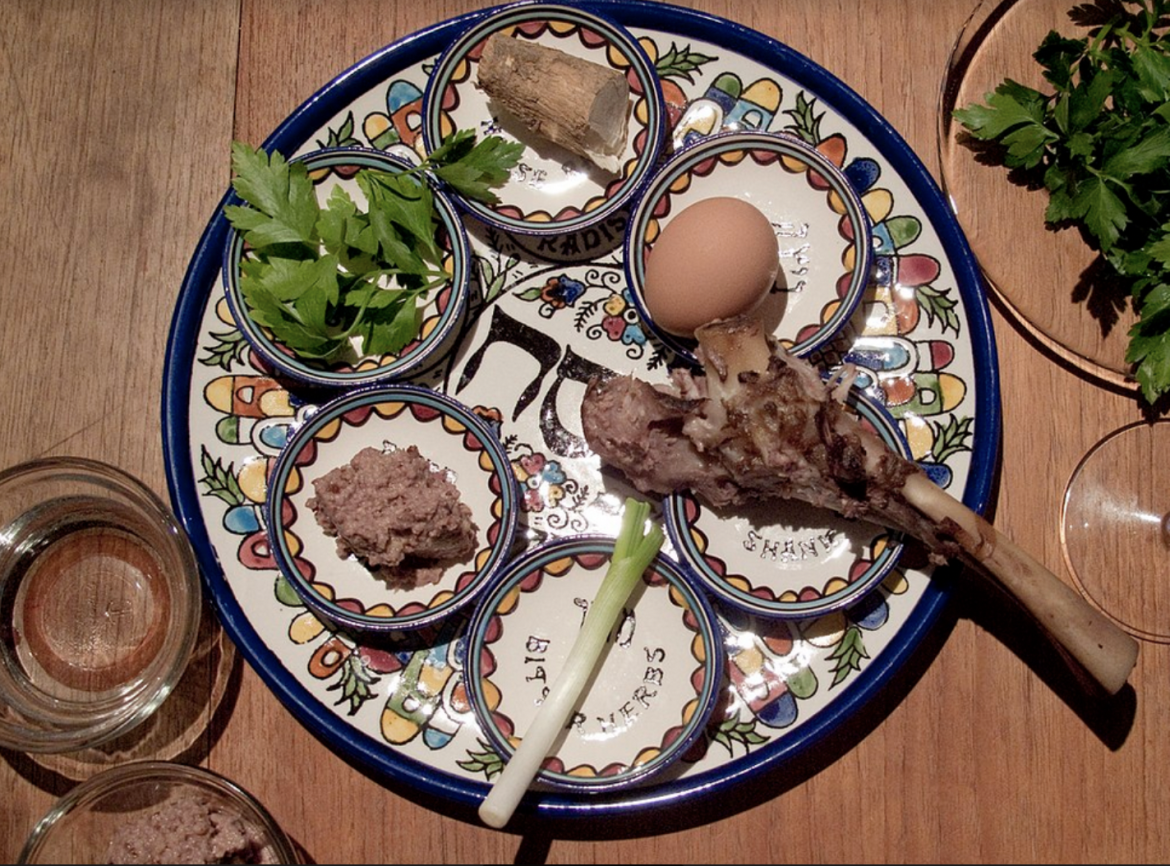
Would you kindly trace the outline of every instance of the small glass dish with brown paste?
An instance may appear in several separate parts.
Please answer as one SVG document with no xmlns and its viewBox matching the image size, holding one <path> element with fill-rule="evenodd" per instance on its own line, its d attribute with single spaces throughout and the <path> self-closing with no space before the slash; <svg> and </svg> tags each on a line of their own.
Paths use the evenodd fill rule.
<svg viewBox="0 0 1170 866">
<path fill-rule="evenodd" d="M 138 761 L 114 767 L 85 780 L 59 800 L 36 825 L 19 856 L 17 863 L 151 863 L 196 864 L 216 863 L 269 864 L 302 862 L 297 849 L 264 806 L 238 784 L 204 768 L 165 761 Z"/>
</svg>

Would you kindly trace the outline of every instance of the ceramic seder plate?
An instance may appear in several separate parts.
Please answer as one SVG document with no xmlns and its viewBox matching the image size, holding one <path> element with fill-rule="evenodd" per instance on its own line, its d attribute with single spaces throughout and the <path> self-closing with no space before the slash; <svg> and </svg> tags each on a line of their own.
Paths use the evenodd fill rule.
<svg viewBox="0 0 1170 866">
<path fill-rule="evenodd" d="M 171 498 L 196 547 L 211 599 L 240 651 L 289 710 L 336 752 L 386 782 L 446 808 L 475 809 L 488 791 L 491 755 L 462 689 L 462 621 L 452 618 L 433 640 L 388 653 L 331 633 L 282 589 L 264 540 L 265 477 L 303 400 L 266 376 L 236 338 L 217 277 L 228 224 L 216 210 L 195 250 L 180 293 L 168 342 L 163 395 L 164 441 Z M 857 175 L 873 228 L 877 256 L 871 285 L 862 302 L 864 328 L 848 330 L 811 358 L 827 369 L 849 358 L 860 366 L 859 382 L 898 422 L 914 456 L 938 482 L 976 511 L 984 510 L 992 487 L 1000 425 L 995 347 L 978 268 L 933 179 L 894 129 L 842 82 L 792 49 L 736 23 L 665 4 L 617 0 L 603 9 L 635 33 L 656 64 L 675 125 L 690 103 L 714 104 L 718 124 L 750 122 L 811 137 Z M 492 416 L 522 488 L 520 540 L 529 545 L 586 531 L 614 536 L 627 486 L 601 469 L 581 437 L 578 408 L 589 376 L 608 369 L 666 382 L 674 357 L 643 328 L 624 283 L 619 240 L 586 232 L 536 240 L 485 230 L 472 236 L 476 285 L 459 347 L 422 382 Z M 729 643 L 724 697 L 701 757 L 666 778 L 606 796 L 540 791 L 522 809 L 556 820 L 631 817 L 635 833 L 642 812 L 704 805 L 703 815 L 745 785 L 767 780 L 766 792 L 795 758 L 814 761 L 829 734 L 848 734 L 923 647 L 947 600 L 945 583 L 905 556 L 862 605 L 809 619 L 772 621 L 719 610 Z M 266 144 L 288 154 L 305 152 L 350 121 L 361 140 L 384 149 L 413 150 L 427 72 L 444 49 L 489 9 L 423 30 L 372 55 L 328 84 L 274 131 Z"/>
</svg>

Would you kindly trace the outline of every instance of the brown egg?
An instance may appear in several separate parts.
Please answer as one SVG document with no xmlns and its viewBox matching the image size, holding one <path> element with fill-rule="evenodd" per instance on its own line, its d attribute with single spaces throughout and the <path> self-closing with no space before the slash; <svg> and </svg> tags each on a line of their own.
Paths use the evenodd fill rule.
<svg viewBox="0 0 1170 866">
<path fill-rule="evenodd" d="M 768 218 L 749 202 L 731 197 L 713 197 L 698 201 L 685 208 L 666 224 L 650 252 L 645 269 L 644 302 L 654 322 L 665 331 L 682 336 L 692 336 L 696 328 L 708 322 L 752 311 L 760 304 L 774 284 L 779 270 L 779 244 Z"/>
</svg>

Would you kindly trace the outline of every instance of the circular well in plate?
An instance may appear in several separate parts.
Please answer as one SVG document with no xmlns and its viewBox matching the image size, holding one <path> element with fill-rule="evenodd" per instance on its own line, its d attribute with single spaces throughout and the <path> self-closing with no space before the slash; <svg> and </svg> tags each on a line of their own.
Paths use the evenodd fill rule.
<svg viewBox="0 0 1170 866">
<path fill-rule="evenodd" d="M 734 130 L 701 137 L 677 153 L 656 172 L 632 212 L 625 243 L 624 263 L 633 299 L 642 317 L 669 348 L 695 363 L 695 341 L 657 327 L 645 301 L 646 262 L 653 253 L 656 240 L 682 210 L 704 199 L 725 196 L 748 201 L 765 215 L 775 231 L 780 251 L 780 273 L 776 285 L 756 311 L 772 335 L 792 354 L 805 356 L 831 340 L 847 324 L 869 285 L 873 255 L 870 221 L 859 195 L 845 175 L 830 160 L 799 139 L 789 134 Z"/>
<path fill-rule="evenodd" d="M 364 388 L 341 396 L 312 412 L 292 435 L 272 470 L 266 507 L 272 553 L 281 572 L 308 607 L 329 620 L 352 629 L 382 632 L 424 628 L 468 606 L 509 558 L 519 518 L 516 484 L 507 455 L 488 426 L 459 402 L 426 388 L 404 385 Z M 339 558 L 335 537 L 326 533 L 307 504 L 314 494 L 313 481 L 344 465 L 366 447 L 383 451 L 414 446 L 435 471 L 445 472 L 459 490 L 460 501 L 469 507 L 476 527 L 476 552 L 463 561 L 444 563 L 443 575 L 436 581 L 410 587 L 388 585 L 355 556 Z"/>
<path fill-rule="evenodd" d="M 666 129 L 665 105 L 656 69 L 632 33 L 600 12 L 552 3 L 519 3 L 505 6 L 466 29 L 442 55 L 428 79 L 423 106 L 423 140 L 428 151 L 435 149 L 454 129 L 486 127 L 495 134 L 525 143 L 523 158 L 503 187 L 496 190 L 501 202 L 492 205 L 456 198 L 473 216 L 493 227 L 520 235 L 558 236 L 582 230 L 606 221 L 623 219 L 619 216 L 648 179 L 664 146 Z M 631 90 L 630 127 L 618 174 L 612 174 L 524 130 L 516 121 L 502 125 L 486 95 L 476 86 L 477 65 L 483 42 L 497 31 L 511 32 L 514 36 L 625 72 Z"/>
<path fill-rule="evenodd" d="M 568 731 L 538 773 L 539 782 L 584 792 L 596 792 L 634 784 L 663 772 L 680 759 L 703 733 L 722 689 L 724 659 L 721 628 L 708 604 L 670 560 L 659 555 L 632 593 L 581 703 L 570 720 Z M 482 728 L 504 761 L 512 755 L 566 661 L 584 616 L 604 577 L 613 551 L 613 539 L 598 535 L 562 538 L 532 550 L 513 563 L 478 604 L 468 632 L 466 669 L 469 694 Z"/>
<path fill-rule="evenodd" d="M 420 334 L 398 353 L 329 362 L 300 358 L 274 338 L 270 330 L 253 321 L 241 286 L 240 266 L 248 250 L 243 233 L 230 229 L 223 254 L 222 277 L 224 291 L 233 319 L 249 344 L 277 374 L 308 386 L 353 387 L 407 379 L 421 374 L 437 364 L 453 346 L 468 309 L 472 261 L 469 243 L 458 209 L 446 193 L 432 186 L 430 190 L 439 226 L 439 242 L 444 255 L 444 268 L 451 274 L 448 283 L 430 291 L 423 306 Z M 343 189 L 362 209 L 368 205 L 354 178 L 359 170 L 366 169 L 398 174 L 412 167 L 399 157 L 362 147 L 339 147 L 313 151 L 288 161 L 305 165 L 322 209 L 335 189 Z M 234 193 L 229 205 L 242 203 Z"/>
</svg>

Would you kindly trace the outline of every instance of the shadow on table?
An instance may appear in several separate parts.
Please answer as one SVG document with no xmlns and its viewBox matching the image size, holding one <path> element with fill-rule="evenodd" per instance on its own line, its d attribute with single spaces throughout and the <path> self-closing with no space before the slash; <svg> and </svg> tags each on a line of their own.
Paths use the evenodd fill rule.
<svg viewBox="0 0 1170 866">
<path fill-rule="evenodd" d="M 887 717 L 917 683 L 956 624 L 955 605 L 946 603 L 934 627 L 926 631 L 921 641 L 892 679 L 839 725 L 819 738 L 814 746 L 735 781 L 733 789 L 721 784 L 681 802 L 664 801 L 658 808 L 652 805 L 626 813 L 607 813 L 592 820 L 582 816 L 562 817 L 540 814 L 538 818 L 531 806 L 522 803 L 505 831 L 521 838 L 514 862 L 534 864 L 544 863 L 554 840 L 600 841 L 666 834 L 705 825 L 742 812 L 780 796 L 802 784 L 849 752 Z M 403 796 L 437 813 L 482 826 L 475 809 L 414 790 L 402 791 Z M 598 807 L 606 805 L 605 796 L 598 795 Z M 612 802 L 621 805 L 620 794 Z M 383 782 L 393 789 L 393 783 Z"/>
<path fill-rule="evenodd" d="M 968 576 L 972 578 L 956 582 L 955 603 L 962 614 L 1000 641 L 1057 695 L 1066 703 L 1103 744 L 1115 752 L 1124 744 L 1132 728 L 1136 712 L 1137 694 L 1129 682 L 1115 695 L 1109 695 L 1072 659 L 1051 640 L 1033 618 L 990 579 Z"/>
<path fill-rule="evenodd" d="M 211 607 L 205 606 L 198 637 L 190 662 L 175 688 L 154 714 L 133 729 L 107 743 L 77 751 L 53 754 L 25 753 L 0 747 L 0 756 L 33 785 L 57 797 L 63 796 L 78 783 L 111 766 L 137 760 L 164 760 L 190 764 L 200 764 L 221 735 L 234 707 L 242 675 L 242 661 Z"/>
<path fill-rule="evenodd" d="M 966 568 L 952 574 L 952 610 L 982 628 L 1002 643 L 1066 703 L 1107 747 L 1115 751 L 1123 745 L 1132 727 L 1136 713 L 1136 692 L 1128 682 L 1116 695 L 1108 695 L 1044 630 L 1035 619 L 990 575 Z M 997 472 L 989 501 L 997 501 L 1002 478 Z M 994 523 L 994 510 L 985 516 Z"/>
<path fill-rule="evenodd" d="M 544 863 L 554 839 L 601 840 L 664 834 L 718 821 L 782 796 L 838 760 L 882 723 L 915 686 L 961 617 L 970 620 L 1007 646 L 1037 677 L 1065 702 L 1109 749 L 1120 749 L 1132 728 L 1136 707 L 1136 691 L 1128 684 L 1116 695 L 1107 695 L 1075 667 L 1017 604 L 984 578 L 968 571 L 953 571 L 944 577 L 953 582 L 951 599 L 938 623 L 897 676 L 860 711 L 826 736 L 816 747 L 781 763 L 774 768 L 742 782 L 721 797 L 696 798 L 694 803 L 664 805 L 658 810 L 628 815 L 607 816 L 595 822 L 539 818 L 539 827 L 526 823 L 526 816 L 517 813 L 515 830 L 521 837 L 514 863 Z"/>
</svg>

